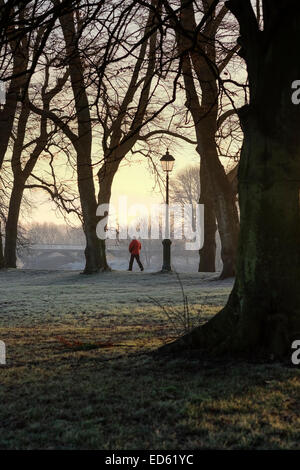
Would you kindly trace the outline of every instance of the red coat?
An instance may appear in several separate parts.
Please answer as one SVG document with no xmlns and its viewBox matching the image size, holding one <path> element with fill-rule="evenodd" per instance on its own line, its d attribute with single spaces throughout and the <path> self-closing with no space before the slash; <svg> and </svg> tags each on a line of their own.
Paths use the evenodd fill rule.
<svg viewBox="0 0 300 470">
<path fill-rule="evenodd" d="M 129 246 L 129 252 L 133 255 L 139 255 L 140 253 L 141 248 L 141 244 L 139 240 L 133 239 L 135 240 L 132 240 Z"/>
</svg>

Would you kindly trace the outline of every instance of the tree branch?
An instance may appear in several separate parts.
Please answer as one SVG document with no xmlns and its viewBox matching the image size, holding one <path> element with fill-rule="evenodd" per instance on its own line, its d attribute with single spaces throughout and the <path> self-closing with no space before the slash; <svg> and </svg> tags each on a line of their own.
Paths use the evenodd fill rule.
<svg viewBox="0 0 300 470">
<path fill-rule="evenodd" d="M 225 122 L 227 118 L 236 113 L 238 113 L 239 110 L 237 109 L 231 108 L 233 109 L 230 109 L 225 112 L 218 118 L 217 123 L 217 130 L 220 129 L 220 128 L 224 122 Z"/>
<path fill-rule="evenodd" d="M 164 134 L 169 135 L 176 138 L 179 138 L 190 144 L 195 145 L 197 145 L 197 141 L 192 140 L 187 137 L 184 136 L 172 131 L 166 130 L 155 130 L 150 132 L 145 135 L 140 135 L 138 138 L 138 140 L 146 141 L 154 135 Z"/>
<path fill-rule="evenodd" d="M 78 136 L 70 129 L 68 125 L 59 118 L 56 114 L 49 110 L 45 110 L 41 109 L 36 106 L 31 102 L 29 102 L 29 106 L 32 111 L 37 114 L 43 117 L 43 116 L 53 121 L 53 123 L 57 125 L 65 134 L 71 141 L 75 148 L 76 149 L 77 148 L 78 140 Z"/>
</svg>

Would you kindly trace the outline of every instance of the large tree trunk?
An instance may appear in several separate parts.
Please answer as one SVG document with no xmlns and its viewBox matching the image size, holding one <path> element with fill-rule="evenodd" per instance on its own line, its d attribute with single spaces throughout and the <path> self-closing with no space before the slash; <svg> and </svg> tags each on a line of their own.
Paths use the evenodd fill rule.
<svg viewBox="0 0 300 470">
<path fill-rule="evenodd" d="M 112 188 L 114 177 L 117 172 L 119 166 L 124 156 L 118 154 L 117 150 L 111 153 L 113 154 L 109 154 L 110 158 L 106 160 L 100 169 L 98 173 L 99 188 L 98 199 L 98 205 L 110 203 Z M 101 255 L 108 269 L 109 269 L 106 258 L 106 249 L 105 240 L 100 240 L 101 248 Z M 105 216 L 100 216 L 100 222 L 104 217 Z"/>
<path fill-rule="evenodd" d="M 216 256 L 216 236 L 217 228 L 213 197 L 208 180 L 209 180 L 208 176 L 204 170 L 204 161 L 201 166 L 200 174 L 201 186 L 201 195 L 199 203 L 204 205 L 204 245 L 199 251 L 200 259 L 198 272 L 215 272 Z M 231 256 L 227 257 L 227 262 L 223 268 L 222 273 L 235 274 L 235 267 L 232 262 L 232 258 L 236 259 L 237 245 L 237 238 L 238 224 L 234 223 L 233 228 L 235 234 L 236 244 Z M 236 198 L 237 188 L 237 170 L 238 166 L 236 166 L 227 176 L 233 192 L 232 198 Z M 224 257 L 224 248 L 226 244 L 224 239 L 223 244 L 223 259 Z M 236 212 L 234 209 L 232 213 L 236 221 Z M 230 236 L 228 241 L 231 242 L 234 238 Z"/>
<path fill-rule="evenodd" d="M 198 147 L 198 151 L 201 157 L 202 164 L 207 168 L 206 174 L 207 184 L 212 197 L 215 214 L 217 219 L 218 229 L 221 241 L 221 257 L 223 265 L 220 277 L 222 279 L 235 276 L 236 272 L 236 263 L 239 227 L 239 221 L 236 203 L 236 197 L 229 182 L 224 169 L 219 159 L 216 147 L 215 136 L 215 121 L 214 116 L 209 116 L 199 122 L 199 138 L 200 144 Z"/>
<path fill-rule="evenodd" d="M 207 174 L 204 162 L 200 165 L 200 181 L 201 193 L 199 203 L 204 205 L 204 242 L 203 246 L 199 251 L 200 258 L 198 272 L 215 272 L 216 252 L 216 233 L 217 229 L 216 220 L 212 195 L 209 187 Z"/>
<path fill-rule="evenodd" d="M 232 292 L 225 308 L 206 324 L 169 346 L 165 350 L 180 350 L 187 347 L 206 350 L 214 354 L 237 353 L 271 355 L 275 357 L 285 356 L 290 350 L 292 341 L 300 337 L 300 242 L 299 182 L 288 182 L 286 172 L 287 168 L 277 163 L 285 160 L 291 149 L 289 143 L 280 144 L 278 140 L 264 136 L 257 128 L 255 120 L 260 118 L 252 116 L 244 125 L 245 137 L 239 172 L 239 189 L 241 224 L 238 253 L 237 278 Z M 293 154 L 300 162 L 300 153 L 299 149 Z M 270 177 L 266 179 L 266 171 L 271 168 L 275 171 L 269 173 Z M 271 114 L 268 119 L 274 119 Z"/>
<path fill-rule="evenodd" d="M 69 12 L 59 18 L 63 32 L 66 45 L 66 53 L 70 72 L 70 76 L 76 111 L 78 126 L 78 139 L 74 144 L 77 155 L 77 180 L 82 210 L 83 222 L 83 229 L 85 234 L 86 240 L 85 256 L 86 262 L 84 273 L 89 274 L 108 269 L 106 260 L 101 249 L 101 243 L 97 236 L 96 231 L 98 220 L 96 215 L 97 205 L 93 175 L 91 152 L 92 148 L 92 130 L 90 113 L 86 87 L 85 83 L 83 66 L 78 47 L 78 40 L 75 27 L 73 13 Z M 58 0 L 54 0 L 54 4 L 59 4 Z"/>
<path fill-rule="evenodd" d="M 244 49 L 243 53 L 248 67 L 250 90 L 250 105 L 241 109 L 240 118 L 244 133 L 244 141 L 238 173 L 241 228 L 240 232 L 236 282 L 225 308 L 202 327 L 196 329 L 178 341 L 166 347 L 166 352 L 190 347 L 220 354 L 226 353 L 255 356 L 259 354 L 274 357 L 281 357 L 290 354 L 292 341 L 300 338 L 300 220 L 299 197 L 300 175 L 300 136 L 299 132 L 300 106 L 293 105 L 291 99 L 291 84 L 295 78 L 300 76 L 300 63 L 297 53 L 297 41 L 299 32 L 300 12 L 299 2 L 290 1 L 288 6 L 279 2 L 271 2 L 265 11 L 264 26 L 264 42 L 261 41 L 262 34 L 258 29 L 250 2 L 231 0 L 228 5 L 239 20 Z M 274 21 L 277 29 L 274 35 Z"/>
<path fill-rule="evenodd" d="M 5 243 L 4 257 L 5 259 L 5 266 L 9 268 L 16 268 L 17 257 L 16 253 L 17 247 L 18 223 L 20 210 L 24 189 L 24 181 L 20 179 L 15 179 L 10 199 L 9 210 L 6 224 Z"/>
<path fill-rule="evenodd" d="M 89 158 L 89 162 L 83 163 L 87 159 L 87 155 L 83 153 L 83 149 L 77 152 L 77 163 L 78 185 L 83 218 L 83 228 L 86 240 L 85 257 L 86 262 L 84 272 L 86 274 L 92 274 L 100 271 L 104 271 L 108 269 L 106 261 L 105 255 L 101 249 L 101 240 L 98 239 L 96 231 L 97 224 L 99 220 L 96 215 L 97 205 L 95 194 L 95 190 L 92 173 L 91 161 Z"/>
<path fill-rule="evenodd" d="M 7 39 L 8 39 L 12 52 L 13 69 L 12 73 L 13 77 L 10 81 L 10 84 L 7 91 L 5 104 L 0 112 L 0 133 L 1 137 L 0 142 L 0 172 L 7 150 L 9 141 L 13 127 L 20 92 L 27 76 L 21 74 L 27 69 L 28 61 L 28 50 L 27 40 L 25 35 L 19 40 L 13 40 L 9 33 Z M 0 229 L 0 269 L 5 268 L 5 263 L 3 250 L 2 235 Z M 12 37 L 16 32 L 14 28 L 11 28 Z"/>
<path fill-rule="evenodd" d="M 35 146 L 26 161 L 23 154 L 26 132 L 28 129 L 28 122 L 30 114 L 30 104 L 28 94 L 26 93 L 18 119 L 11 160 L 11 165 L 13 176 L 13 186 L 10 198 L 9 208 L 6 225 L 5 254 L 5 266 L 16 268 L 17 256 L 17 247 L 18 225 L 21 204 L 26 183 L 32 173 L 41 154 L 45 148 L 49 139 L 50 134 L 47 133 L 47 117 L 41 114 L 39 135 L 35 140 Z M 61 91 L 63 84 L 67 79 L 67 74 L 64 75 L 61 82 L 57 82 L 56 86 L 46 93 L 49 80 L 49 63 L 47 65 L 44 84 L 42 90 L 43 112 L 49 112 L 50 103 L 54 96 Z"/>
</svg>

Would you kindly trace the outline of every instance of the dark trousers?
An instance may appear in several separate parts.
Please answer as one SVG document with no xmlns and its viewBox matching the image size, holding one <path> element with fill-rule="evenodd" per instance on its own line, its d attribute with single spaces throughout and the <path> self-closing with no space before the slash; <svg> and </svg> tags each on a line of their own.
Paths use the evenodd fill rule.
<svg viewBox="0 0 300 470">
<path fill-rule="evenodd" d="M 144 269 L 139 257 L 139 255 L 131 254 L 129 265 L 129 269 L 131 272 L 134 260 L 135 258 L 141 270 L 143 270 Z"/>
</svg>

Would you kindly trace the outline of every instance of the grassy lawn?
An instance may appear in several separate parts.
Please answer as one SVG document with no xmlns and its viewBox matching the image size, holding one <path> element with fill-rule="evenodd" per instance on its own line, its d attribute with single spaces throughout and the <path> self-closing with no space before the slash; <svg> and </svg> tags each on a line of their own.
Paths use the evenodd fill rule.
<svg viewBox="0 0 300 470">
<path fill-rule="evenodd" d="M 11 271 L 1 274 L 0 300 L 1 314 L 0 339 L 6 342 L 7 350 L 7 366 L 0 366 L 0 449 L 104 449 L 108 450 L 163 449 L 299 449 L 300 435 L 299 401 L 300 395 L 300 371 L 285 364 L 224 363 L 199 360 L 194 358 L 154 359 L 149 353 L 175 334 L 168 318 L 149 296 L 174 309 L 182 309 L 180 288 L 175 277 L 118 273 L 87 277 L 72 273 L 33 273 Z M 204 322 L 224 304 L 230 291 L 231 282 L 219 283 L 193 275 L 182 275 L 182 282 L 190 304 L 191 317 Z M 85 345 L 97 344 L 102 347 L 90 349 Z"/>
</svg>

